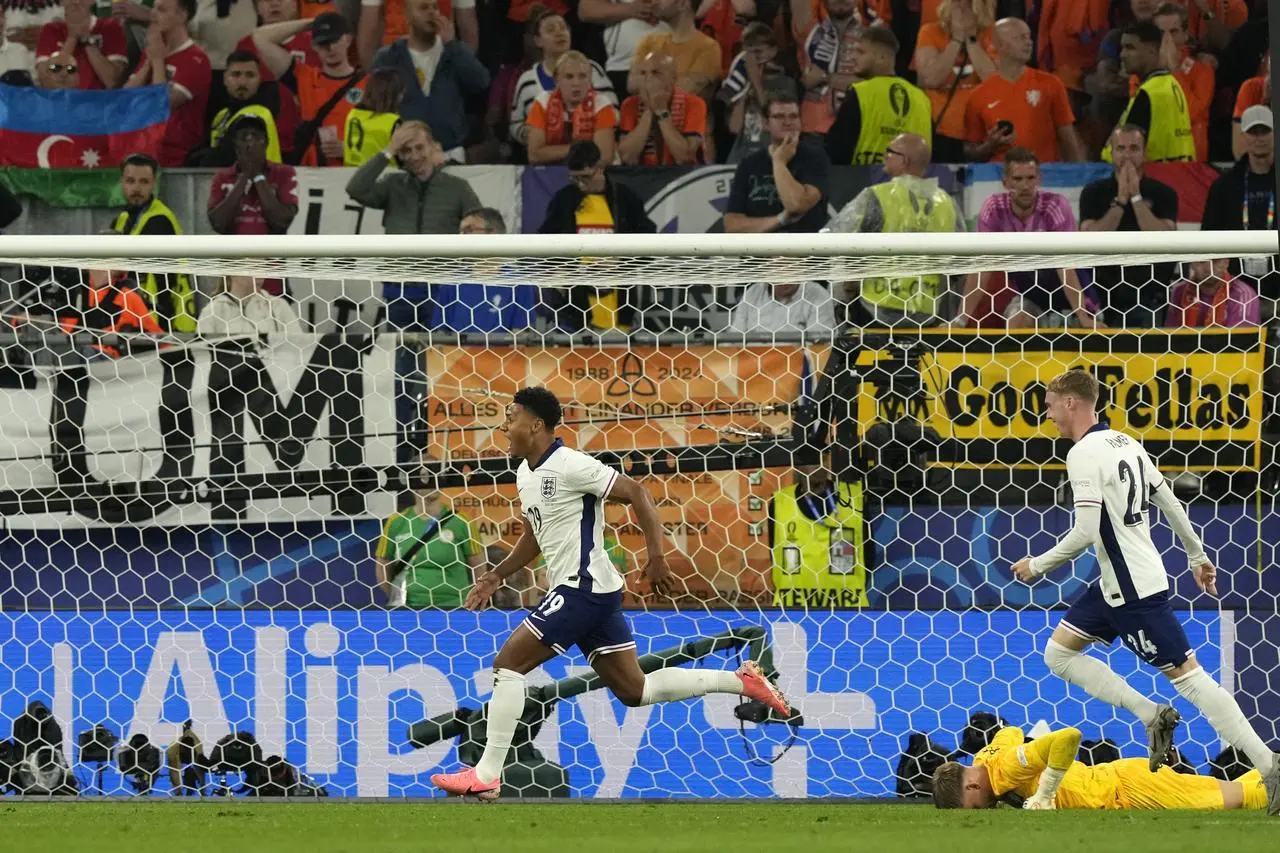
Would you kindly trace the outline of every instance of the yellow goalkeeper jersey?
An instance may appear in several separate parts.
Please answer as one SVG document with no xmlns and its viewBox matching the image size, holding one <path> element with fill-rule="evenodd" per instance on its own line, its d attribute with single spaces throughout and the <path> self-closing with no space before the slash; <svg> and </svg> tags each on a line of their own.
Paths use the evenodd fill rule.
<svg viewBox="0 0 1280 853">
<path fill-rule="evenodd" d="M 987 769 L 993 791 L 998 797 L 1012 791 L 1026 799 L 1036 792 L 1040 775 L 1048 766 L 1050 754 L 1059 742 L 1074 741 L 1070 747 L 1072 755 L 1079 744 L 1079 731 L 1072 729 L 1056 731 L 1027 743 L 1022 730 L 1016 727 L 1005 727 L 996 734 L 989 745 L 975 755 L 974 764 Z M 1109 763 L 1091 767 L 1074 760 L 1067 770 L 1057 793 L 1057 807 L 1061 809 L 1120 809 L 1119 784 L 1115 770 Z"/>
</svg>

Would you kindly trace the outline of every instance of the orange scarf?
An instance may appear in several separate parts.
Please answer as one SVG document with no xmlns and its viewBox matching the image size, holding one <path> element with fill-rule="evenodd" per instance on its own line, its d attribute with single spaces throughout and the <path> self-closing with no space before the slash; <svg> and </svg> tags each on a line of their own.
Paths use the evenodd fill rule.
<svg viewBox="0 0 1280 853">
<path fill-rule="evenodd" d="M 596 119 L 595 98 L 595 89 L 589 89 L 583 100 L 573 110 L 569 120 L 571 124 L 571 136 L 566 134 L 566 117 L 567 107 L 559 90 L 555 89 L 551 94 L 546 109 L 546 144 L 553 145 L 567 144 L 576 141 L 590 140 L 594 137 Z"/>
<path fill-rule="evenodd" d="M 1214 325 L 1225 327 L 1228 297 L 1230 286 L 1229 282 L 1219 282 L 1219 286 L 1205 300 L 1201 300 L 1201 286 L 1188 282 L 1188 286 L 1184 288 L 1179 301 L 1179 306 L 1184 326 L 1202 328 Z"/>
<path fill-rule="evenodd" d="M 646 143 L 641 162 L 647 165 L 663 165 L 667 163 L 667 151 L 658 122 L 654 120 L 649 138 Z M 673 92 L 669 107 L 670 119 L 677 128 L 683 129 L 685 123 L 689 94 L 676 87 Z"/>
</svg>

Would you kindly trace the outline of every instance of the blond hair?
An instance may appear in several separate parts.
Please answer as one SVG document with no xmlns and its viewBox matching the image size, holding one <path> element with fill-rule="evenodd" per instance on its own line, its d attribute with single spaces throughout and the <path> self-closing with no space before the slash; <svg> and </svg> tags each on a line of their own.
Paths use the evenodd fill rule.
<svg viewBox="0 0 1280 853">
<path fill-rule="evenodd" d="M 932 778 L 932 791 L 934 804 L 937 809 L 954 809 L 961 808 L 963 803 L 964 766 L 954 761 L 948 761 L 940 765 L 934 772 Z"/>
<path fill-rule="evenodd" d="M 1097 401 L 1100 391 L 1099 383 L 1093 375 L 1081 369 L 1073 369 L 1057 376 L 1047 385 L 1047 391 L 1061 395 L 1069 395 L 1093 404 Z"/>
<path fill-rule="evenodd" d="M 972 0 L 972 4 L 979 36 L 984 32 L 993 27 L 996 19 L 996 0 Z M 952 7 L 956 0 L 941 0 L 937 10 L 937 18 L 939 25 L 947 35 L 951 35 L 950 28 Z"/>
<path fill-rule="evenodd" d="M 577 62 L 586 66 L 590 75 L 592 69 L 591 62 L 586 55 L 579 51 L 575 50 L 568 50 L 558 58 L 553 69 L 553 76 L 558 76 L 561 69 L 566 63 Z"/>
</svg>

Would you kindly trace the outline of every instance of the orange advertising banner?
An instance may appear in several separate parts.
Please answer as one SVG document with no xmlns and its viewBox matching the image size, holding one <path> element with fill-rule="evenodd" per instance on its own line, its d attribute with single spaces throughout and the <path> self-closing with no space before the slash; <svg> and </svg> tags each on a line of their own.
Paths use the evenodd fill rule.
<svg viewBox="0 0 1280 853">
<path fill-rule="evenodd" d="M 805 377 L 819 376 L 829 348 L 792 345 L 748 347 L 552 348 L 524 347 L 440 347 L 427 350 L 429 453 L 437 459 L 506 456 L 508 447 L 500 429 L 511 394 L 528 385 L 545 385 L 564 403 L 566 424 L 558 431 L 568 444 L 584 451 L 640 451 L 741 441 L 725 428 L 756 432 L 789 431 L 789 414 L 760 415 L 761 407 L 792 402 L 799 394 Z M 769 496 L 791 480 L 788 470 L 727 471 L 641 478 L 657 504 L 672 547 L 667 558 L 694 598 L 722 603 L 768 602 L 770 561 L 765 526 Z M 482 543 L 511 546 L 522 528 L 513 486 L 465 488 L 452 493 L 456 509 L 469 516 Z M 620 547 L 615 552 L 628 570 L 628 589 L 636 593 L 644 542 L 628 507 L 610 503 L 605 521 Z"/>
</svg>

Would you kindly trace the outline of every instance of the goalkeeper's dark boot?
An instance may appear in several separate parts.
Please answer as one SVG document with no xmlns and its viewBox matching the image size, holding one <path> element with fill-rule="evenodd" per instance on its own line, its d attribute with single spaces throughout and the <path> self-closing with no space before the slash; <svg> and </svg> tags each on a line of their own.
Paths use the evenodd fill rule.
<svg viewBox="0 0 1280 853">
<path fill-rule="evenodd" d="M 1280 816 L 1280 753 L 1273 754 L 1273 761 L 1271 769 L 1263 774 L 1263 779 L 1268 799 L 1267 813 L 1272 816 Z"/>
<path fill-rule="evenodd" d="M 1149 751 L 1149 768 L 1151 772 L 1155 772 L 1163 765 L 1167 763 L 1173 742 L 1173 737 L 1181 719 L 1179 712 L 1170 705 L 1161 705 L 1153 722 L 1147 726 L 1147 731 Z"/>
</svg>

